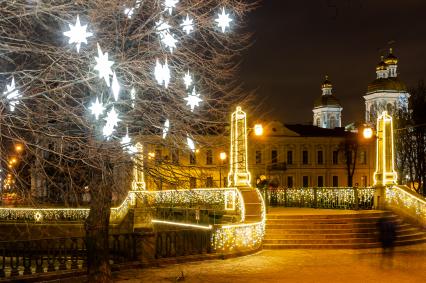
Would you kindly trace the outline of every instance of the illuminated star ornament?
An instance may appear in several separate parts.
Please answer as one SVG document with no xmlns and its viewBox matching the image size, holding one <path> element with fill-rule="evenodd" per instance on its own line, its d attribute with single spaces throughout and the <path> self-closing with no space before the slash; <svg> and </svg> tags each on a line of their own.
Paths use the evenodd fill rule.
<svg viewBox="0 0 426 283">
<path fill-rule="evenodd" d="M 217 16 L 219 17 L 215 20 L 220 28 L 221 28 L 223 33 L 224 33 L 227 27 L 229 27 L 229 23 L 233 20 L 229 17 L 229 14 L 226 14 L 225 9 L 226 8 L 222 8 L 222 13 Z"/>
<path fill-rule="evenodd" d="M 87 25 L 82 26 L 79 19 L 79 15 L 77 15 L 77 17 L 75 25 L 69 24 L 69 26 L 70 30 L 63 33 L 65 36 L 69 37 L 69 44 L 70 44 L 76 43 L 76 47 L 78 54 L 80 49 L 81 43 L 83 43 L 87 44 L 87 38 L 92 36 L 94 34 L 92 33 L 87 31 Z"/>
<path fill-rule="evenodd" d="M 131 101 L 132 107 L 133 108 L 135 107 L 136 93 L 136 92 L 135 88 L 132 88 L 130 92 Z"/>
<path fill-rule="evenodd" d="M 168 133 L 170 125 L 170 123 L 169 119 L 167 119 L 164 124 L 163 131 L 163 133 L 162 138 L 165 139 Z"/>
<path fill-rule="evenodd" d="M 170 70 L 168 66 L 167 59 L 166 60 L 164 65 L 160 63 L 159 62 L 158 58 L 156 61 L 156 65 L 154 70 L 154 74 L 158 84 L 163 85 L 167 88 L 170 81 Z"/>
<path fill-rule="evenodd" d="M 103 134 L 106 138 L 107 137 L 111 136 L 115 129 L 114 128 L 119 124 L 117 123 L 121 120 L 118 117 L 118 115 L 114 107 L 107 113 L 107 117 L 105 118 L 106 122 L 106 124 L 103 129 Z"/>
<path fill-rule="evenodd" d="M 189 72 L 188 70 L 187 72 L 184 77 L 185 78 L 183 78 L 186 89 L 190 88 L 189 87 L 192 83 L 192 77 Z"/>
<path fill-rule="evenodd" d="M 113 93 L 114 99 L 116 101 L 118 101 L 120 89 L 120 86 L 115 72 L 113 72 L 113 76 L 111 88 Z"/>
<path fill-rule="evenodd" d="M 165 21 L 164 20 L 160 18 L 160 19 L 156 24 L 156 29 L 158 34 L 160 38 L 161 43 L 167 47 L 170 51 L 172 53 L 174 48 L 176 48 L 176 44 L 177 40 L 174 36 L 170 31 L 171 26 Z"/>
<path fill-rule="evenodd" d="M 131 144 L 131 139 L 128 134 L 128 130 L 127 128 L 126 136 L 123 137 L 120 143 L 123 145 L 124 150 L 130 154 L 133 154 L 138 152 L 137 147 L 136 147 Z"/>
<path fill-rule="evenodd" d="M 130 19 L 131 19 L 134 13 L 135 8 L 125 8 L 124 10 L 124 14 Z"/>
<path fill-rule="evenodd" d="M 195 150 L 195 144 L 193 140 L 188 136 L 187 137 L 187 144 L 190 149 L 190 150 L 194 152 Z"/>
<path fill-rule="evenodd" d="M 188 35 L 194 30 L 193 23 L 193 19 L 190 19 L 188 14 L 187 14 L 185 19 L 180 26 L 182 27 L 182 28 L 186 33 Z"/>
<path fill-rule="evenodd" d="M 17 99 L 21 97 L 18 90 L 16 90 L 15 85 L 15 81 L 13 76 L 10 85 L 6 85 L 6 89 L 3 94 L 7 96 L 6 97 L 10 102 L 10 110 L 13 111 L 15 110 L 15 106 L 20 102 Z"/>
<path fill-rule="evenodd" d="M 96 121 L 99 117 L 99 116 L 103 114 L 104 108 L 103 104 L 99 102 L 99 100 L 97 97 L 96 100 L 91 106 L 89 109 L 90 109 L 93 115 L 95 115 Z"/>
<path fill-rule="evenodd" d="M 192 93 L 190 94 L 185 98 L 183 99 L 187 101 L 187 105 L 189 105 L 192 111 L 194 110 L 195 106 L 199 106 L 199 103 L 203 100 L 199 97 L 200 95 L 201 94 L 197 94 L 195 88 L 194 86 Z"/>
<path fill-rule="evenodd" d="M 177 3 L 180 1 L 177 0 L 165 0 L 164 6 L 165 4 L 165 10 L 168 10 L 169 14 L 172 15 L 173 8 L 175 8 Z"/>
<path fill-rule="evenodd" d="M 97 45 L 98 53 L 98 57 L 95 57 L 96 62 L 95 71 L 96 69 L 99 73 L 99 78 L 104 79 L 108 87 L 110 86 L 110 75 L 114 75 L 111 68 L 114 63 L 113 61 L 109 61 L 108 58 L 108 52 L 103 53 L 98 43 Z"/>
</svg>

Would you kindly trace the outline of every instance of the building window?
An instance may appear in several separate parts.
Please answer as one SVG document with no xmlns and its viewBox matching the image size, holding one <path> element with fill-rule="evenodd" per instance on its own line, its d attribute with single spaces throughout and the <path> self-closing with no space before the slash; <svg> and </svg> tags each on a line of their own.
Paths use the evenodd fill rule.
<svg viewBox="0 0 426 283">
<path fill-rule="evenodd" d="M 303 150 L 302 153 L 302 163 L 304 164 L 308 164 L 308 152 L 307 150 Z"/>
<path fill-rule="evenodd" d="M 317 163 L 322 165 L 324 163 L 323 158 L 323 151 L 318 151 L 317 154 Z"/>
<path fill-rule="evenodd" d="M 206 187 L 209 188 L 213 187 L 213 177 L 207 177 L 206 180 Z"/>
<path fill-rule="evenodd" d="M 271 153 L 271 163 L 274 164 L 278 163 L 278 154 L 277 150 L 272 150 Z"/>
<path fill-rule="evenodd" d="M 360 164 L 367 164 L 366 153 L 366 151 L 361 151 L 360 154 Z"/>
<path fill-rule="evenodd" d="M 287 151 L 287 164 L 293 164 L 293 151 L 289 150 L 291 151 Z"/>
<path fill-rule="evenodd" d="M 179 164 L 179 150 L 174 148 L 174 149 L 171 150 L 172 163 L 175 164 Z"/>
<path fill-rule="evenodd" d="M 293 188 L 293 176 L 288 176 L 287 179 L 287 187 L 289 188 Z"/>
<path fill-rule="evenodd" d="M 302 183 L 303 185 L 301 186 L 305 187 L 308 187 L 309 185 L 309 176 L 302 176 Z"/>
<path fill-rule="evenodd" d="M 223 186 L 226 187 L 228 186 L 228 178 L 227 177 L 223 177 Z"/>
<path fill-rule="evenodd" d="M 339 185 L 338 180 L 338 176 L 332 176 L 332 183 L 333 187 L 338 187 Z"/>
<path fill-rule="evenodd" d="M 195 152 L 193 152 L 191 151 L 189 155 L 189 161 L 190 165 L 195 165 L 196 163 L 196 157 Z"/>
<path fill-rule="evenodd" d="M 189 178 L 190 188 L 196 188 L 196 179 L 195 177 L 191 177 Z"/>
<path fill-rule="evenodd" d="M 255 152 L 256 164 L 261 164 L 262 162 L 262 155 L 260 150 L 258 150 Z"/>
<path fill-rule="evenodd" d="M 318 176 L 317 179 L 317 186 L 319 187 L 323 187 L 324 185 L 324 177 L 322 176 Z"/>
<path fill-rule="evenodd" d="M 334 165 L 338 164 L 338 151 L 333 151 L 332 162 Z"/>
<path fill-rule="evenodd" d="M 206 165 L 212 165 L 213 163 L 213 153 L 211 149 L 210 149 L 206 151 Z"/>
</svg>

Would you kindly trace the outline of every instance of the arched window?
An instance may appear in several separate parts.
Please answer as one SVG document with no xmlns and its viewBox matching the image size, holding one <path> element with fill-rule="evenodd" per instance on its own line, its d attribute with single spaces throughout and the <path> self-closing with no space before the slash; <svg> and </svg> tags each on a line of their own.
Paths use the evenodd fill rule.
<svg viewBox="0 0 426 283">
<path fill-rule="evenodd" d="M 316 126 L 321 127 L 320 123 L 320 119 L 319 116 L 316 120 Z"/>
</svg>

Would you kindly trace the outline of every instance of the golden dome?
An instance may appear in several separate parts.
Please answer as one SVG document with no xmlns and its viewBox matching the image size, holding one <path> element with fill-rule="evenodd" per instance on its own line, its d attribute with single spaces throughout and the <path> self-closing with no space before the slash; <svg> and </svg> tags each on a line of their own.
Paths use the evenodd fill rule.
<svg viewBox="0 0 426 283">
<path fill-rule="evenodd" d="M 384 60 L 383 56 L 381 56 L 381 60 L 376 67 L 376 71 L 387 70 L 387 65 L 384 61 Z"/>
<path fill-rule="evenodd" d="M 393 55 L 392 50 L 392 48 L 390 48 L 388 56 L 384 59 L 384 63 L 386 63 L 388 65 L 397 65 L 398 61 L 398 58 L 397 57 Z"/>
<path fill-rule="evenodd" d="M 367 93 L 371 93 L 380 91 L 389 92 L 405 92 L 407 91 L 407 87 L 405 83 L 401 81 L 396 77 L 391 77 L 387 78 L 378 78 L 368 85 L 368 88 Z"/>
</svg>

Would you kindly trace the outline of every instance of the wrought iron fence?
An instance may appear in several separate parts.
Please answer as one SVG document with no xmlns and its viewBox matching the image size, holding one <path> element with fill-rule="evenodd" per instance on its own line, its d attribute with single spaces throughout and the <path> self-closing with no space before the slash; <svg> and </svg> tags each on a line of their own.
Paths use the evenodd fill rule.
<svg viewBox="0 0 426 283">
<path fill-rule="evenodd" d="M 22 275 L 27 275 L 66 270 L 86 269 L 86 242 L 84 237 L 73 237 L 71 238 L 61 238 L 0 242 L 0 278 L 11 277 L 16 277 Z M 125 234 L 111 235 L 109 240 L 111 260 L 113 264 L 136 260 L 136 240 L 137 234 Z"/>
<path fill-rule="evenodd" d="M 273 206 L 296 207 L 324 208 L 339 209 L 372 209 L 375 189 L 374 188 L 336 187 L 314 187 L 310 188 L 285 188 L 269 189 L 263 192 L 268 205 Z"/>
<path fill-rule="evenodd" d="M 156 258 L 165 258 L 201 254 L 207 254 L 212 252 L 211 235 L 211 230 L 191 229 L 182 229 L 180 230 L 164 230 L 156 231 Z"/>
</svg>

